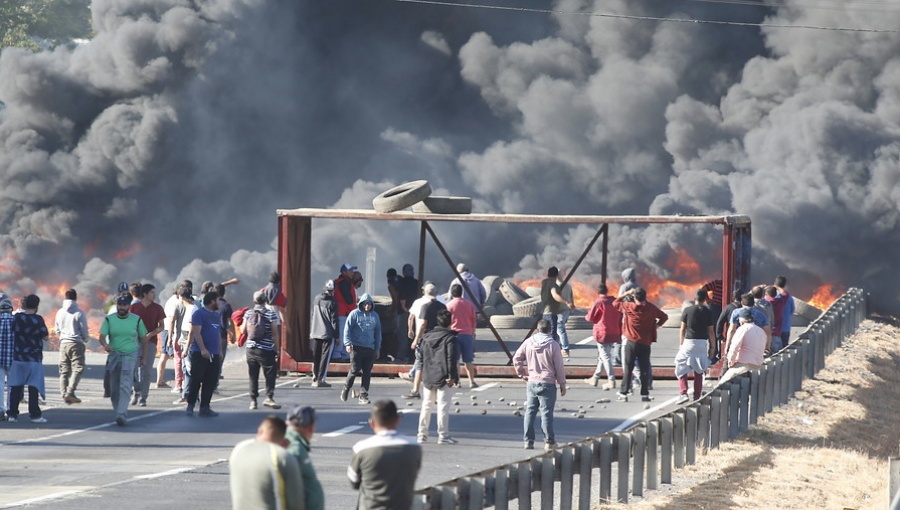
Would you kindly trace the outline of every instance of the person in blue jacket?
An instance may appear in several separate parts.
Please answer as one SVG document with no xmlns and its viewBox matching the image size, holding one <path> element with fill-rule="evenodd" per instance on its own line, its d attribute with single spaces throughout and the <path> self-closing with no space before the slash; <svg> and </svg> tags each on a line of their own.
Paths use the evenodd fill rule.
<svg viewBox="0 0 900 510">
<path fill-rule="evenodd" d="M 370 404 L 368 393 L 372 369 L 375 361 L 379 356 L 382 341 L 380 320 L 378 315 L 374 310 L 374 304 L 371 297 L 368 293 L 364 293 L 359 299 L 357 308 L 351 311 L 347 318 L 342 339 L 345 350 L 349 353 L 351 367 L 340 395 L 341 401 L 346 401 L 349 393 L 354 383 L 356 376 L 361 375 L 361 391 L 359 397 L 359 404 Z"/>
</svg>

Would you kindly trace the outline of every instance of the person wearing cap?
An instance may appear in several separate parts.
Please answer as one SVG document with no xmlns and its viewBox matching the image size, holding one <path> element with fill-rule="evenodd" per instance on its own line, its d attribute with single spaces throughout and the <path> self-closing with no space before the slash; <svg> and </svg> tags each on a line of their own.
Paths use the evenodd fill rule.
<svg viewBox="0 0 900 510">
<path fill-rule="evenodd" d="M 304 406 L 295 406 L 287 415 L 286 421 L 287 425 L 286 438 L 290 443 L 286 450 L 297 459 L 300 468 L 305 494 L 305 510 L 325 510 L 324 502 L 325 498 L 323 488 L 317 477 L 315 469 L 309 456 L 311 448 L 310 443 L 315 431 L 316 423 L 315 411 L 312 407 Z"/>
<path fill-rule="evenodd" d="M 317 296 L 311 311 L 310 326 L 310 337 L 314 342 L 313 375 L 312 387 L 331 387 L 326 381 L 327 372 L 332 353 L 336 346 L 340 345 L 337 303 L 333 295 L 335 286 L 333 280 L 328 280 L 324 286 L 323 292 Z"/>
<path fill-rule="evenodd" d="M 261 369 L 264 375 L 266 397 L 262 405 L 275 409 L 280 409 L 281 405 L 274 400 L 274 396 L 278 367 L 276 359 L 277 354 L 280 350 L 280 318 L 274 311 L 266 308 L 267 295 L 263 291 L 258 291 L 253 294 L 254 307 L 246 312 L 241 327 L 241 333 L 247 335 L 246 352 L 250 383 L 250 409 L 254 410 L 258 408 L 257 400 L 259 395 L 259 373 Z"/>
<path fill-rule="evenodd" d="M 64 401 L 68 404 L 77 404 L 82 402 L 75 393 L 85 367 L 85 342 L 89 340 L 88 324 L 84 312 L 78 307 L 76 289 L 68 289 L 65 293 L 65 299 L 55 318 L 55 327 L 60 341 L 59 362 L 60 390 Z"/>
<path fill-rule="evenodd" d="M 256 437 L 241 442 L 236 445 L 229 458 L 229 482 L 232 510 L 306 510 L 303 479 L 297 460 L 287 451 L 286 424 L 279 416 L 269 416 L 264 418 L 258 428 Z"/>
<path fill-rule="evenodd" d="M 106 316 L 101 325 L 99 339 L 100 346 L 109 354 L 106 364 L 106 370 L 110 376 L 110 396 L 113 408 L 115 412 L 117 425 L 124 426 L 127 421 L 127 415 L 137 361 L 140 349 L 144 348 L 148 340 L 148 332 L 142 320 L 137 316 L 130 313 L 131 299 L 129 295 L 123 294 L 116 300 L 116 314 Z"/>
<path fill-rule="evenodd" d="M 729 368 L 719 381 L 726 381 L 751 370 L 759 369 L 763 364 L 765 353 L 769 346 L 767 333 L 755 323 L 756 317 L 751 310 L 744 309 L 740 311 L 738 318 L 740 325 L 735 331 L 726 345 L 725 349 L 727 362 Z"/>
<path fill-rule="evenodd" d="M 37 313 L 41 298 L 33 294 L 25 297 L 22 301 L 23 311 L 14 315 L 13 330 L 16 344 L 13 362 L 9 372 L 9 401 L 8 419 L 13 422 L 17 420 L 19 403 L 24 397 L 25 386 L 28 386 L 28 400 L 29 416 L 32 423 L 46 423 L 39 406 L 40 399 L 45 399 L 45 392 L 43 368 L 43 345 L 50 337 L 43 317 Z"/>
<path fill-rule="evenodd" d="M 463 286 L 464 292 L 463 297 L 475 306 L 476 310 L 482 308 L 487 297 L 484 287 L 479 279 L 470 271 L 465 263 L 459 263 L 456 267 L 457 272 L 459 273 L 465 283 L 464 287 L 459 278 L 454 278 L 448 287 L 451 288 L 455 285 Z"/>
<path fill-rule="evenodd" d="M 12 314 L 13 306 L 11 299 L 5 294 L 0 293 L 0 421 L 5 421 L 7 418 L 6 414 L 7 406 L 7 377 L 13 360 L 15 348 L 15 338 L 13 330 L 13 325 L 14 319 Z"/>
<path fill-rule="evenodd" d="M 265 293 L 267 301 L 266 307 L 278 314 L 280 320 L 284 323 L 284 308 L 287 302 L 286 296 L 282 293 L 281 278 L 280 272 L 271 272 L 268 283 L 261 291 Z"/>
<path fill-rule="evenodd" d="M 353 283 L 353 274 L 357 267 L 345 262 L 340 269 L 340 274 L 338 278 L 334 279 L 335 291 L 334 296 L 337 302 L 339 323 L 339 337 L 343 338 L 345 324 L 348 316 L 357 306 L 356 288 Z M 340 349 L 335 349 L 334 358 L 345 358 L 344 352 Z"/>
<path fill-rule="evenodd" d="M 741 296 L 741 303 L 742 307 L 738 308 L 733 311 L 730 319 L 730 323 L 726 337 L 726 345 L 723 352 L 728 352 L 728 347 L 732 340 L 733 336 L 740 324 L 740 318 L 745 310 L 749 310 L 753 317 L 753 321 L 755 325 L 763 329 L 767 336 L 766 351 L 770 352 L 772 330 L 766 314 L 759 308 L 755 306 L 755 299 L 752 293 L 748 293 Z"/>
</svg>

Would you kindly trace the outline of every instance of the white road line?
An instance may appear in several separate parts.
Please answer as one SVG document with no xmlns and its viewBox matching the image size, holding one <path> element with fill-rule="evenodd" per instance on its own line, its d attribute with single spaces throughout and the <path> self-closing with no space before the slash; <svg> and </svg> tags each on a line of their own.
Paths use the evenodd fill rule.
<svg viewBox="0 0 900 510">
<path fill-rule="evenodd" d="M 498 383 L 492 382 L 480 386 L 477 388 L 470 390 L 472 391 L 479 392 L 494 387 L 498 385 Z"/>
<path fill-rule="evenodd" d="M 185 472 L 190 471 L 198 467 L 185 467 L 183 468 L 178 468 L 162 472 L 144 475 L 133 476 L 133 478 L 138 480 L 147 479 L 153 479 Z"/>
<path fill-rule="evenodd" d="M 70 490 L 68 491 L 54 493 L 42 496 L 14 502 L 4 505 L 3 508 L 8 508 L 20 506 L 24 506 L 47 501 L 57 499 L 84 492 L 83 490 Z"/>
<path fill-rule="evenodd" d="M 624 421 L 616 427 L 610 430 L 610 432 L 619 432 L 627 430 L 636 424 L 644 420 L 644 418 L 660 411 L 671 404 L 675 404 L 679 397 L 673 397 L 673 398 L 648 409 Z"/>
<path fill-rule="evenodd" d="M 9 442 L 0 443 L 1 446 L 32 443 L 56 439 L 113 426 L 116 425 L 114 421 L 104 423 L 81 429 L 74 430 L 52 435 Z M 167 413 L 185 409 L 180 405 L 175 405 L 174 407 L 167 409 L 157 411 L 127 419 L 129 423 L 147 419 Z M 242 394 L 214 399 L 210 402 L 221 402 L 249 396 L 249 393 L 242 393 Z M 283 387 L 296 381 L 292 379 L 276 384 L 276 387 Z"/>
<path fill-rule="evenodd" d="M 323 435 L 322 437 L 337 437 L 363 428 L 363 425 L 351 425 Z"/>
<path fill-rule="evenodd" d="M 594 340 L 593 337 L 589 337 L 577 342 L 577 345 L 586 345 L 591 343 L 595 341 Z"/>
</svg>

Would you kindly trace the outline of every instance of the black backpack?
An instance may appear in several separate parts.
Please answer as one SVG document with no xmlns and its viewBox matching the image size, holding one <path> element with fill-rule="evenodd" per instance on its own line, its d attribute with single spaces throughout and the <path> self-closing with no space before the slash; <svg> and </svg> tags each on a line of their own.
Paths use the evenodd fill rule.
<svg viewBox="0 0 900 510">
<path fill-rule="evenodd" d="M 247 339 L 249 341 L 261 341 L 267 338 L 266 332 L 268 327 L 271 327 L 271 321 L 267 315 L 265 310 L 254 309 L 250 317 L 245 321 L 247 325 L 246 327 Z"/>
</svg>

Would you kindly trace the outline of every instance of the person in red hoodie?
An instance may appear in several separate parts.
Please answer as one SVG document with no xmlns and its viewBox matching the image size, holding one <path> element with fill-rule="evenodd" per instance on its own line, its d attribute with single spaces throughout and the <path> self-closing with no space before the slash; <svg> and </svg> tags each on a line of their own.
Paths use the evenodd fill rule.
<svg viewBox="0 0 900 510">
<path fill-rule="evenodd" d="M 623 374 L 631 374 L 637 361 L 640 367 L 641 389 L 642 401 L 647 402 L 653 400 L 649 395 L 649 385 L 651 372 L 650 359 L 652 343 L 657 340 L 657 330 L 668 320 L 668 315 L 653 304 L 646 301 L 646 291 L 639 286 L 614 299 L 613 306 L 624 314 L 623 335 L 627 341 L 625 345 L 625 356 L 623 370 Z M 632 382 L 630 377 L 623 377 L 617 400 L 626 401 Z M 634 296 L 634 302 L 623 301 L 629 296 Z"/>
<path fill-rule="evenodd" d="M 598 362 L 594 374 L 585 381 L 590 385 L 597 386 L 604 369 L 606 370 L 608 382 L 601 387 L 605 390 L 615 389 L 615 376 L 613 366 L 613 356 L 621 341 L 621 335 L 622 313 L 613 306 L 614 298 L 608 295 L 608 287 L 604 284 L 600 284 L 598 288 L 599 295 L 584 318 L 593 323 L 593 338 L 597 344 L 598 352 Z"/>
</svg>

